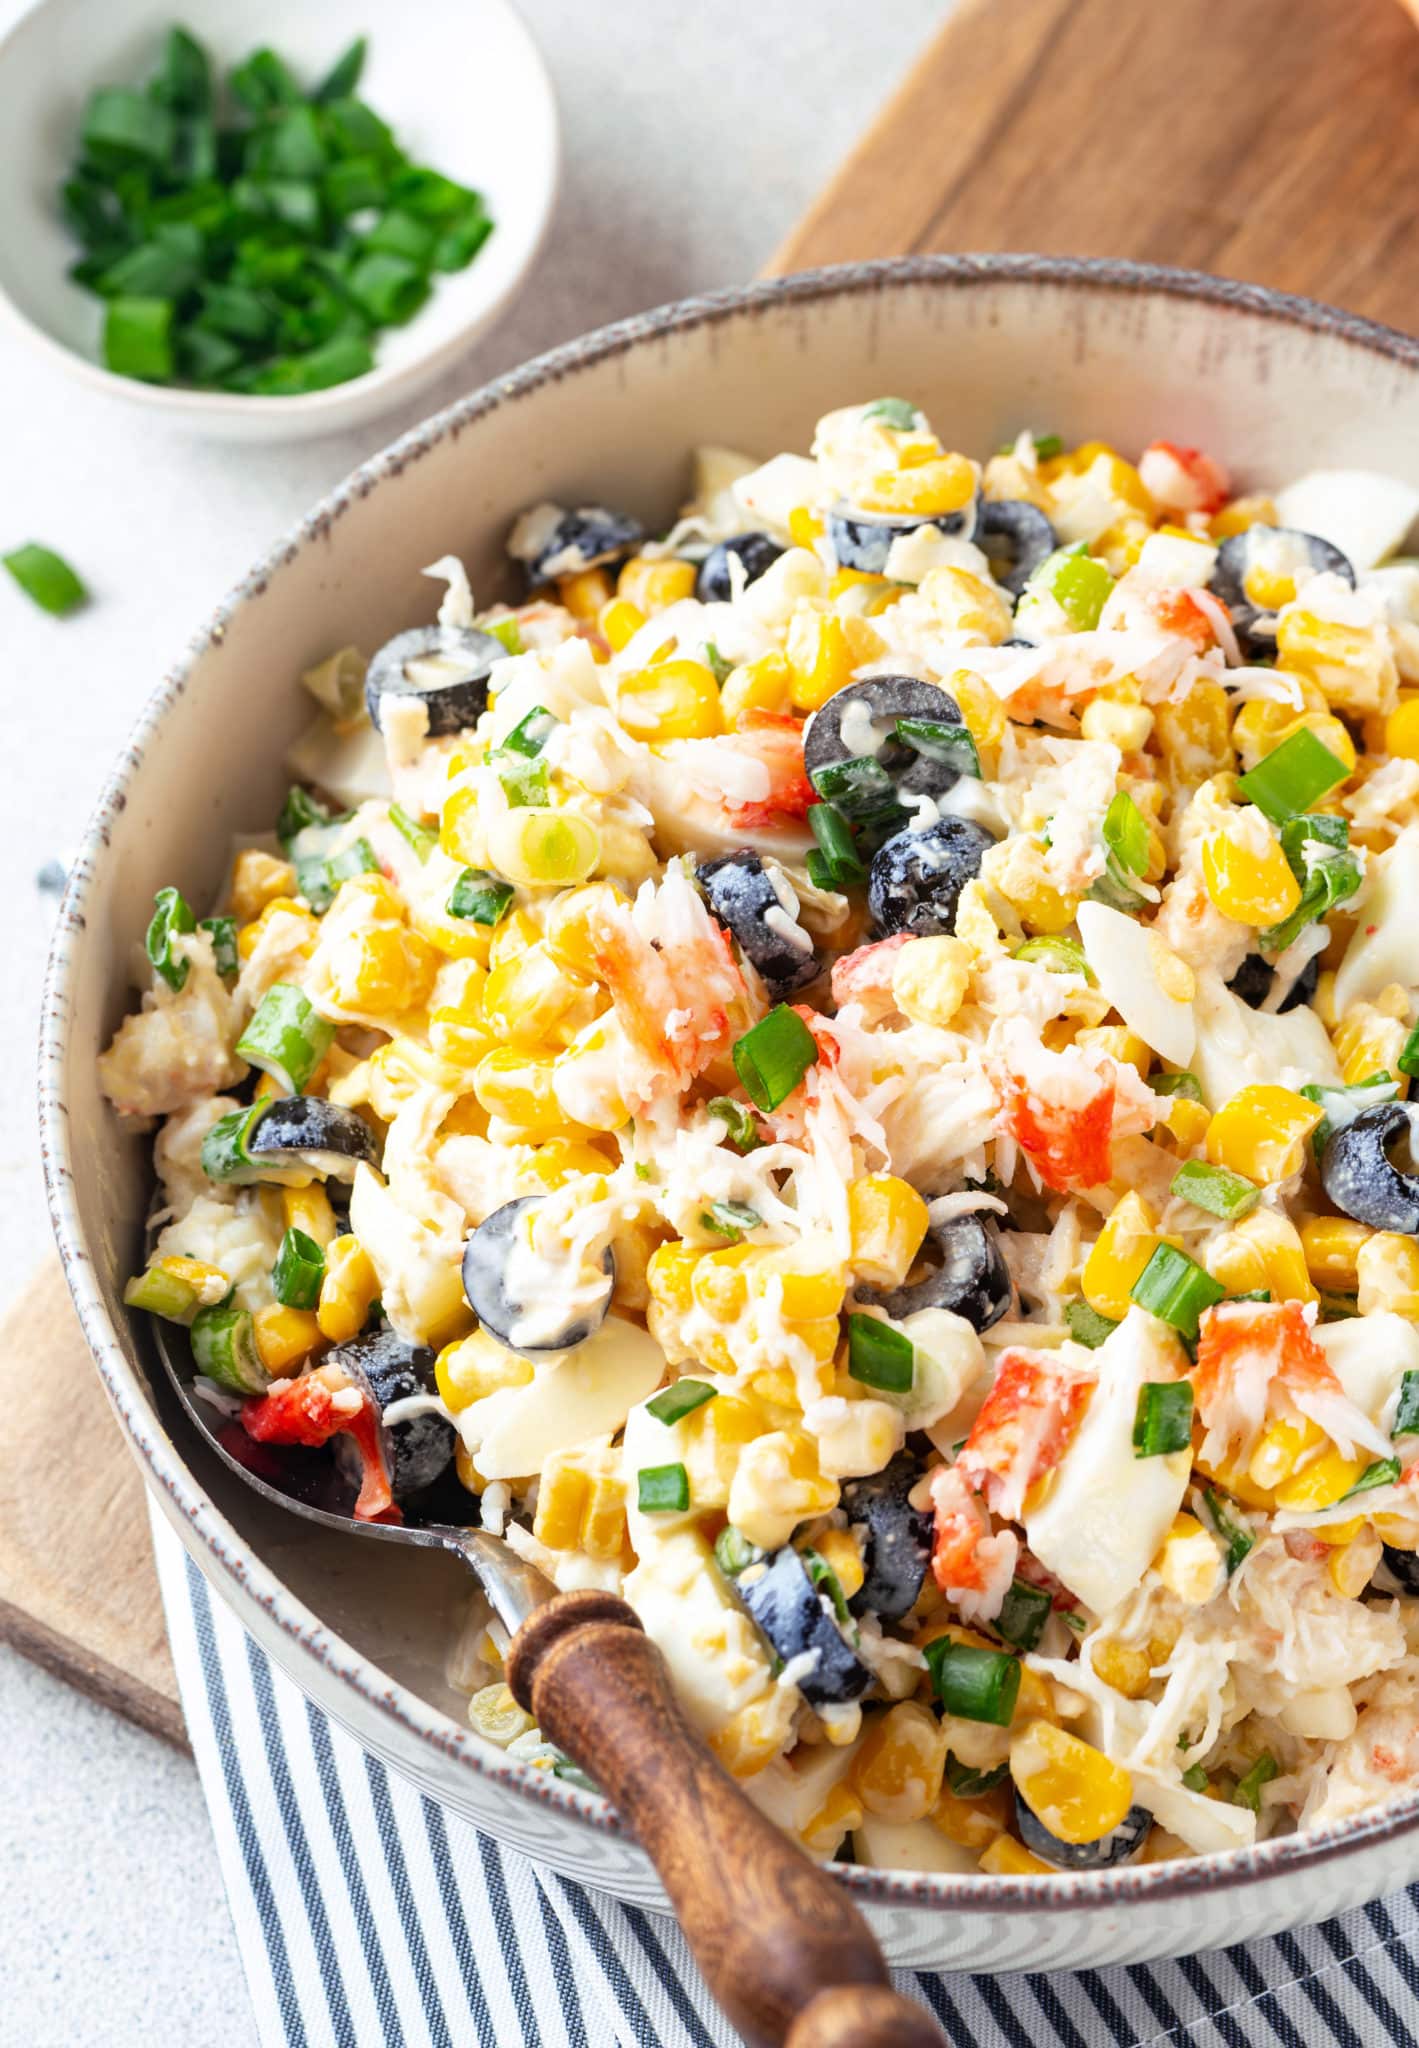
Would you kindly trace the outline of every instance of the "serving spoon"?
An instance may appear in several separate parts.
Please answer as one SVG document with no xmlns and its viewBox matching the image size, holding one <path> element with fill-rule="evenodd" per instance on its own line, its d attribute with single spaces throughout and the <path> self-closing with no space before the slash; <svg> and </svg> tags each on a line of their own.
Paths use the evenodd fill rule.
<svg viewBox="0 0 1419 2048">
<path fill-rule="evenodd" d="M 231 1469 L 266 1500 L 311 1521 L 372 1539 L 450 1551 L 469 1567 L 512 1640 L 506 1662 L 507 1684 L 547 1738 L 591 1778 L 626 1819 L 657 1871 L 702 1973 L 723 2011 L 753 2048 L 942 2048 L 944 2037 L 922 2007 L 892 1991 L 880 1949 L 862 1916 L 839 1886 L 749 1800 L 700 1740 L 679 1706 L 665 1660 L 626 1601 L 606 1591 L 558 1592 L 546 1575 L 489 1532 L 447 1521 L 389 1524 L 353 1519 L 357 1489 L 327 1453 L 255 1442 L 238 1422 L 191 1392 L 191 1359 L 182 1355 L 169 1325 L 153 1320 L 158 1355 L 188 1417 Z"/>
</svg>

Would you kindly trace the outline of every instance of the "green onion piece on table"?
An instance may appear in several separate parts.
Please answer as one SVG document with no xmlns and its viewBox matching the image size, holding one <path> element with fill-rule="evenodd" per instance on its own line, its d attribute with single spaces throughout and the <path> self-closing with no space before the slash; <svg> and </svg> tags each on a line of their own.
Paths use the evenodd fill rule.
<svg viewBox="0 0 1419 2048">
<path fill-rule="evenodd" d="M 318 1305 L 326 1263 L 323 1249 L 305 1233 L 293 1226 L 284 1233 L 272 1271 L 272 1282 L 276 1300 L 282 1305 L 301 1310 L 312 1310 Z"/>
<path fill-rule="evenodd" d="M 1229 1170 L 1199 1161 L 1187 1161 L 1179 1168 L 1171 1183 L 1171 1193 L 1224 1220 L 1237 1220 L 1249 1213 L 1261 1199 L 1262 1189 L 1244 1177 Z"/>
<path fill-rule="evenodd" d="M 787 1005 L 778 1005 L 733 1045 L 732 1054 L 736 1074 L 756 1107 L 765 1113 L 771 1112 L 790 1096 L 819 1056 L 812 1032 L 797 1012 Z"/>
<path fill-rule="evenodd" d="M 1131 1299 L 1169 1324 L 1189 1341 L 1197 1340 L 1200 1314 L 1225 1298 L 1226 1288 L 1180 1250 L 1166 1243 L 1159 1243 L 1131 1291 Z"/>
<path fill-rule="evenodd" d="M 717 1389 L 704 1381 L 685 1376 L 645 1403 L 647 1412 L 663 1425 L 671 1426 L 716 1397 Z"/>
<path fill-rule="evenodd" d="M 849 1376 L 862 1383 L 890 1392 L 909 1392 L 914 1384 L 915 1352 L 910 1336 L 877 1317 L 855 1313 L 848 1317 Z"/>
<path fill-rule="evenodd" d="M 687 1512 L 690 1504 L 690 1492 L 687 1470 L 683 1463 L 677 1462 L 658 1467 L 641 1468 L 638 1474 L 638 1509 L 643 1513 Z"/>
<path fill-rule="evenodd" d="M 947 1636 L 927 1644 L 924 1649 L 935 1694 L 948 1716 L 1005 1727 L 1011 1723 L 1018 1697 L 1022 1669 L 1019 1659 L 1012 1655 L 957 1643 Z"/>
<path fill-rule="evenodd" d="M 80 578 L 65 560 L 52 550 L 38 543 L 30 542 L 0 557 L 13 579 L 34 603 L 53 616 L 61 617 L 73 611 L 86 601 L 88 593 Z"/>
<path fill-rule="evenodd" d="M 276 983 L 267 991 L 236 1044 L 236 1055 L 270 1075 L 287 1094 L 302 1094 L 330 1048 L 335 1035 L 335 1023 L 320 1017 L 303 991 L 293 984 Z"/>
<path fill-rule="evenodd" d="M 1139 1458 L 1173 1454 L 1188 1449 L 1192 1439 L 1193 1388 L 1188 1380 L 1149 1382 L 1140 1387 L 1132 1436 L 1134 1455 Z"/>
<path fill-rule="evenodd" d="M 186 986 L 190 962 L 173 951 L 173 937 L 195 932 L 196 921 L 190 906 L 176 888 L 168 887 L 158 891 L 155 898 L 155 913 L 147 929 L 145 944 L 147 956 L 158 976 L 176 993 Z"/>
</svg>

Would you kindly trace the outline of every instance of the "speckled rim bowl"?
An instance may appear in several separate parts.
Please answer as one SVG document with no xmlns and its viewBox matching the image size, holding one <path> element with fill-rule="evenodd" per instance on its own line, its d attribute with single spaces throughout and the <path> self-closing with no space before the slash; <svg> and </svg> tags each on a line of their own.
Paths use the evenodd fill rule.
<svg viewBox="0 0 1419 2048">
<path fill-rule="evenodd" d="M 93 1058 L 128 1004 L 124 969 L 159 884 L 177 880 L 198 900 L 219 881 L 229 832 L 270 818 L 282 783 L 278 758 L 301 718 L 293 680 L 308 663 L 350 640 L 367 646 L 432 612 L 436 595 L 418 568 L 451 548 L 463 553 L 482 596 L 497 589 L 500 539 L 516 509 L 541 495 L 602 495 L 645 517 L 667 519 L 683 487 L 685 449 L 712 440 L 764 453 L 805 444 L 820 411 L 888 390 L 920 398 L 949 444 L 989 449 L 1027 425 L 1136 446 L 1159 435 L 1216 449 L 1248 486 L 1328 463 L 1412 469 L 1419 456 L 1419 342 L 1318 305 L 1215 279 L 1121 264 L 1006 256 L 907 260 L 809 273 L 652 312 L 567 345 L 466 398 L 360 468 L 274 549 L 223 604 L 156 692 L 104 793 L 68 882 L 46 988 L 41 1059 L 42 1125 L 49 1199 L 71 1290 L 106 1388 L 154 1495 L 204 1574 L 311 1697 L 433 1796 L 555 1869 L 651 1908 L 664 1903 L 646 1863 L 603 1802 L 489 1751 L 470 1734 L 441 1673 L 447 1630 L 465 1593 L 455 1565 L 311 1531 L 239 1487 L 148 1382 L 145 1342 L 120 1306 L 121 1279 L 134 1263 L 147 1188 L 144 1142 L 123 1134 L 97 1094 Z M 895 1962 L 940 1967 L 1076 1967 L 1195 1950 L 1302 1923 L 1377 1895 L 1419 1872 L 1419 1793 L 1328 1830 L 1206 1859 L 1098 1874 L 1011 1878 L 844 1867 L 840 1880 L 866 1908 Z"/>
</svg>

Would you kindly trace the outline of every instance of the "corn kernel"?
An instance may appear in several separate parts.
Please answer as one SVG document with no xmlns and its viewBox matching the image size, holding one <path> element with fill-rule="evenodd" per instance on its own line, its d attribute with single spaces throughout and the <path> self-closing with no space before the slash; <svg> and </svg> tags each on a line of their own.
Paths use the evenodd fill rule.
<svg viewBox="0 0 1419 2048">
<path fill-rule="evenodd" d="M 1202 679 L 1177 703 L 1161 703 L 1154 707 L 1154 728 L 1158 746 L 1174 784 L 1192 788 L 1210 777 L 1230 770 L 1236 765 L 1229 726 L 1230 704 L 1220 684 Z"/>
<path fill-rule="evenodd" d="M 770 1551 L 786 1543 L 800 1522 L 832 1511 L 840 1492 L 835 1480 L 820 1473 L 816 1442 L 802 1430 L 783 1430 L 760 1435 L 744 1446 L 732 1481 L 727 1505 L 729 1520 L 751 1541 Z"/>
<path fill-rule="evenodd" d="M 1377 1232 L 1360 1248 L 1356 1261 L 1358 1291 L 1357 1306 L 1362 1316 L 1387 1311 L 1419 1320 L 1419 1245 L 1414 1238 L 1390 1232 Z"/>
<path fill-rule="evenodd" d="M 256 1310 L 252 1318 L 256 1346 L 263 1365 L 273 1377 L 289 1374 L 305 1361 L 324 1341 L 316 1314 L 272 1302 Z"/>
<path fill-rule="evenodd" d="M 483 1016 L 488 1028 L 507 1043 L 533 1050 L 548 1040 L 561 1020 L 590 990 L 591 984 L 568 971 L 555 960 L 545 946 L 538 944 L 494 968 L 487 978 L 482 1001 Z"/>
<path fill-rule="evenodd" d="M 1204 1105 L 1180 1095 L 1168 1097 L 1163 1122 L 1182 1150 L 1191 1150 L 1202 1143 L 1211 1120 L 1210 1114 Z"/>
<path fill-rule="evenodd" d="M 1318 1425 L 1306 1417 L 1295 1420 L 1283 1417 L 1270 1421 L 1262 1432 L 1248 1460 L 1247 1476 L 1261 1493 L 1274 1491 L 1277 1485 L 1289 1478 L 1303 1459 L 1324 1443 L 1324 1436 Z"/>
<path fill-rule="evenodd" d="M 948 689 L 956 701 L 977 748 L 984 774 L 991 778 L 998 769 L 1000 748 L 1008 725 L 1008 718 L 998 693 L 985 681 L 968 670 L 954 672 Z"/>
<path fill-rule="evenodd" d="M 528 1385 L 534 1376 L 531 1362 L 501 1345 L 485 1331 L 480 1329 L 441 1348 L 435 1362 L 435 1378 L 438 1392 L 451 1413 L 458 1414 L 473 1403 L 503 1389 Z"/>
<path fill-rule="evenodd" d="M 1419 694 L 1408 692 L 1385 720 L 1382 750 L 1393 756 L 1419 761 Z"/>
<path fill-rule="evenodd" d="M 789 623 L 785 651 L 790 673 L 790 697 L 792 705 L 800 711 L 815 711 L 850 680 L 853 664 L 844 622 L 832 612 L 822 611 L 805 602 L 796 607 Z"/>
<path fill-rule="evenodd" d="M 991 1841 L 979 1858 L 979 1869 L 986 1874 L 1008 1876 L 1054 1875 L 1051 1866 L 1027 1850 L 1009 1834 L 1002 1832 Z"/>
<path fill-rule="evenodd" d="M 1382 1540 L 1375 1530 L 1362 1522 L 1361 1528 L 1345 1542 L 1333 1549 L 1327 1564 L 1327 1573 L 1336 1591 L 1346 1598 L 1358 1598 L 1368 1587 L 1383 1554 Z"/>
<path fill-rule="evenodd" d="M 1218 1589 L 1224 1577 L 1224 1569 L 1218 1545 L 1207 1529 L 1192 1515 L 1181 1511 L 1176 1517 L 1154 1561 L 1154 1568 L 1165 1586 L 1188 1606 L 1203 1606 Z"/>
<path fill-rule="evenodd" d="M 307 933 L 303 943 L 295 949 L 300 956 L 307 957 L 314 949 L 318 935 L 316 920 L 301 902 L 290 896 L 277 896 L 268 901 L 256 919 L 240 927 L 237 937 L 238 956 L 245 961 L 251 957 L 274 918 L 279 915 L 290 915 L 302 921 Z"/>
<path fill-rule="evenodd" d="M 723 1393 L 693 1412 L 682 1425 L 683 1455 L 694 1509 L 698 1513 L 724 1509 L 728 1505 L 732 1483 L 744 1447 L 762 1433 L 765 1419 L 756 1402 L 741 1394 Z"/>
<path fill-rule="evenodd" d="M 1264 1185 L 1275 1184 L 1302 1170 L 1305 1143 L 1324 1115 L 1321 1106 L 1292 1091 L 1268 1084 L 1255 1084 L 1240 1089 L 1211 1119 L 1206 1136 L 1207 1160 Z"/>
<path fill-rule="evenodd" d="M 598 615 L 598 630 L 613 652 L 621 652 L 646 622 L 645 614 L 633 603 L 623 597 L 616 597 L 606 604 Z"/>
<path fill-rule="evenodd" d="M 935 1716 L 921 1703 L 904 1700 L 872 1720 L 851 1765 L 851 1780 L 866 1810 L 890 1821 L 907 1822 L 922 1819 L 933 1809 L 941 1793 L 946 1757 L 946 1736 Z"/>
<path fill-rule="evenodd" d="M 617 715 L 623 727 L 635 737 L 654 743 L 715 736 L 724 730 L 719 689 L 711 670 L 704 663 L 687 659 L 675 659 L 636 671 L 620 680 L 616 694 Z"/>
<path fill-rule="evenodd" d="M 552 1453 L 543 1463 L 533 1530 L 534 1536 L 553 1550 L 574 1550 L 601 1561 L 612 1562 L 620 1556 L 626 1532 L 625 1491 L 619 1451 L 581 1447 Z"/>
<path fill-rule="evenodd" d="M 788 521 L 788 531 L 795 546 L 802 549 L 811 550 L 815 541 L 823 535 L 825 529 L 824 520 L 805 505 L 790 510 Z"/>
<path fill-rule="evenodd" d="M 918 588 L 918 596 L 928 607 L 935 622 L 944 630 L 996 645 L 1008 637 L 1012 631 L 1010 605 L 1003 595 L 990 583 L 964 569 L 949 566 L 928 570 Z"/>
<path fill-rule="evenodd" d="M 566 1120 L 553 1087 L 553 1060 L 525 1053 L 511 1047 L 498 1047 L 484 1056 L 473 1071 L 473 1090 L 481 1106 L 492 1116 L 496 1116 L 533 1138 L 550 1138 L 563 1132 Z"/>
<path fill-rule="evenodd" d="M 650 616 L 694 594 L 697 573 L 694 563 L 678 559 L 637 556 L 627 561 L 618 574 L 616 588 L 617 597 L 628 601 Z"/>
<path fill-rule="evenodd" d="M 745 1266 L 750 1292 L 760 1300 L 776 1294 L 785 1320 L 791 1324 L 812 1324 L 825 1319 L 835 1319 L 841 1311 L 846 1285 L 845 1271 L 825 1243 L 816 1248 L 807 1239 L 795 1245 L 757 1250 Z"/>
<path fill-rule="evenodd" d="M 334 951 L 330 964 L 331 989 L 336 1001 L 345 1007 L 380 1015 L 404 1012 L 423 1001 L 432 985 L 436 965 L 424 941 L 395 925 L 378 925 L 348 934 Z"/>
<path fill-rule="evenodd" d="M 1154 711 L 1141 703 L 1116 701 L 1101 693 L 1082 712 L 1079 729 L 1085 739 L 1114 745 L 1124 754 L 1138 753 L 1145 747 L 1154 727 Z"/>
<path fill-rule="evenodd" d="M 658 1247 L 649 1260 L 647 1268 L 647 1281 L 652 1301 L 681 1314 L 688 1312 L 693 1304 L 693 1275 L 702 1255 L 684 1242 L 672 1241 Z"/>
<path fill-rule="evenodd" d="M 1369 1227 L 1344 1217 L 1314 1217 L 1302 1226 L 1300 1235 L 1308 1272 L 1323 1291 L 1342 1293 L 1353 1292 L 1357 1284 L 1357 1256 L 1372 1234 Z"/>
<path fill-rule="evenodd" d="M 338 1228 L 330 1202 L 324 1188 L 316 1182 L 304 1188 L 283 1188 L 280 1195 L 284 1224 L 289 1229 L 298 1229 L 324 1249 L 336 1238 Z"/>
<path fill-rule="evenodd" d="M 863 509 L 899 516 L 930 516 L 959 511 L 969 504 L 976 491 L 977 467 L 962 455 L 944 452 L 912 467 L 878 473 L 859 488 L 858 499 Z"/>
<path fill-rule="evenodd" d="M 1347 626 L 1317 617 L 1295 603 L 1284 608 L 1277 622 L 1278 668 L 1306 677 L 1319 688 L 1329 704 L 1354 713 L 1390 713 L 1398 703 L 1398 676 L 1386 624 Z"/>
<path fill-rule="evenodd" d="M 951 1023 L 966 996 L 974 963 L 970 949 L 958 938 L 944 935 L 915 938 L 899 950 L 893 966 L 892 985 L 895 1004 L 912 1022 L 945 1027 Z"/>
<path fill-rule="evenodd" d="M 558 601 L 577 619 L 588 624 L 593 623 L 614 594 L 610 576 L 604 568 L 595 567 L 556 579 Z"/>
<path fill-rule="evenodd" d="M 1272 926 L 1287 918 L 1300 902 L 1300 887 L 1278 842 L 1270 839 L 1262 852 L 1240 843 L 1226 832 L 1218 832 L 1204 842 L 1202 850 L 1203 876 L 1208 895 L 1220 913 L 1238 922 L 1258 928 Z"/>
<path fill-rule="evenodd" d="M 294 896 L 296 884 L 295 869 L 291 864 L 257 848 L 244 848 L 234 858 L 228 894 L 230 912 L 243 924 L 256 919 L 274 898 Z"/>
<path fill-rule="evenodd" d="M 1329 1446 L 1306 1462 L 1274 1490 L 1277 1507 L 1287 1511 L 1321 1510 L 1335 1505 L 1352 1487 L 1370 1462 L 1367 1456 L 1347 1458 L 1334 1446 Z"/>
<path fill-rule="evenodd" d="M 727 725 L 735 726 L 746 713 L 758 711 L 781 715 L 789 713 L 793 678 L 787 660 L 781 652 L 774 650 L 734 668 L 722 684 L 720 696 L 722 715 Z"/>
<path fill-rule="evenodd" d="M 982 865 L 981 878 L 1015 910 L 1025 931 L 1039 936 L 1064 932 L 1075 920 L 1079 898 L 1059 891 L 1048 876 L 1043 845 L 1034 839 L 1018 833 L 998 843 L 993 851 L 988 852 Z"/>
<path fill-rule="evenodd" d="M 842 1780 L 830 1790 L 822 1806 L 801 1832 L 801 1840 L 810 1853 L 828 1857 L 836 1850 L 844 1836 L 862 1825 L 863 1807 L 848 1781 Z"/>
<path fill-rule="evenodd" d="M 719 1762 L 736 1780 L 753 1776 L 783 1750 L 791 1733 L 791 1693 L 772 1686 L 767 1692 L 751 1700 L 708 1737 L 709 1746 Z"/>
<path fill-rule="evenodd" d="M 1149 1209 L 1135 1190 L 1129 1190 L 1117 1204 L 1105 1222 L 1083 1268 L 1081 1288 L 1087 1302 L 1099 1314 L 1121 1321 L 1131 1305 L 1131 1291 L 1161 1241 Z"/>
<path fill-rule="evenodd" d="M 882 1287 L 899 1287 L 906 1281 L 926 1234 L 929 1218 L 925 1200 L 909 1183 L 895 1175 L 880 1174 L 861 1177 L 849 1185 L 847 1198 L 851 1252 L 850 1262 L 855 1280 Z"/>
<path fill-rule="evenodd" d="M 983 1850 L 1007 1829 L 1012 1814 L 1013 1798 L 1008 1788 L 1002 1784 L 979 1796 L 961 1798 L 944 1785 L 930 1816 L 933 1823 L 947 1838 L 965 1847 Z"/>
<path fill-rule="evenodd" d="M 1103 1025 L 1081 1028 L 1076 1032 L 1074 1042 L 1082 1048 L 1093 1048 L 1103 1052 L 1118 1063 L 1131 1065 L 1142 1079 L 1146 1079 L 1153 1063 L 1152 1050 L 1138 1034 L 1122 1025 Z"/>
<path fill-rule="evenodd" d="M 1331 1033 L 1346 1085 L 1355 1085 L 1381 1072 L 1398 1073 L 1398 1060 L 1408 1036 L 1408 995 L 1402 987 L 1394 983 L 1371 1002 L 1352 1003 Z M 1408 1077 L 1401 1077 L 1401 1093 L 1406 1093 Z"/>
<path fill-rule="evenodd" d="M 742 1312 L 748 1300 L 748 1281 L 745 1267 L 758 1257 L 756 1249 L 747 1242 L 706 1253 L 698 1262 L 694 1270 L 692 1281 L 694 1300 L 708 1314 L 722 1322 L 734 1321 Z"/>
<path fill-rule="evenodd" d="M 1273 500 L 1261 495 L 1250 495 L 1233 500 L 1213 516 L 1210 523 L 1211 538 L 1220 540 L 1242 533 L 1254 524 L 1274 526 L 1279 525 L 1279 518 Z"/>
<path fill-rule="evenodd" d="M 1115 1640 L 1108 1640 L 1094 1644 L 1092 1651 L 1092 1664 L 1097 1675 L 1111 1688 L 1132 1699 L 1140 1699 L 1146 1695 L 1152 1682 L 1152 1661 L 1150 1653 L 1143 1648 Z"/>
<path fill-rule="evenodd" d="M 1314 1301 L 1319 1297 L 1308 1273 L 1301 1238 L 1294 1224 L 1274 1210 L 1262 1207 L 1208 1243 L 1202 1255 L 1206 1270 L 1235 1294 L 1267 1289 L 1275 1300 Z"/>
<path fill-rule="evenodd" d="M 1044 1720 L 1030 1721 L 1011 1742 L 1010 1774 L 1022 1797 L 1052 1836 L 1074 1845 L 1097 1841 L 1111 1833 L 1121 1822 L 1132 1803 L 1132 1782 L 1128 1772 L 1088 1743 Z"/>
<path fill-rule="evenodd" d="M 856 1539 L 850 1529 L 828 1528 L 815 1539 L 814 1547 L 818 1554 L 833 1571 L 846 1598 L 850 1600 L 861 1589 L 865 1576 L 861 1553 Z"/>
<path fill-rule="evenodd" d="M 451 791 L 444 804 L 440 817 L 439 844 L 442 851 L 461 864 L 481 867 L 486 864 L 487 854 L 486 834 L 480 816 L 477 790 L 469 784 Z"/>
<path fill-rule="evenodd" d="M 336 1238 L 326 1249 L 326 1267 L 317 1308 L 317 1319 L 321 1334 L 334 1343 L 349 1342 L 360 1332 L 379 1291 L 379 1280 L 368 1254 L 354 1235 L 346 1234 Z"/>
</svg>

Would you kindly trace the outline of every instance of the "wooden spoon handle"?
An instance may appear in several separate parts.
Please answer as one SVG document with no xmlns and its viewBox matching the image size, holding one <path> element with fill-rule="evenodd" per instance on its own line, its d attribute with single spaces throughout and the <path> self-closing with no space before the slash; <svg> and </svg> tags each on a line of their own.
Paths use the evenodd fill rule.
<svg viewBox="0 0 1419 2048">
<path fill-rule="evenodd" d="M 513 1694 L 549 1739 L 591 1775 L 628 1821 L 658 1871 L 698 1963 L 718 2003 L 753 2048 L 940 2048 L 943 2036 L 923 2008 L 891 1991 L 884 1962 L 869 1928 L 843 1891 L 749 1801 L 706 1749 L 680 1710 L 663 1658 L 626 1602 L 609 1593 L 561 1594 L 526 1619 L 511 1645 L 506 1674 Z"/>
</svg>

